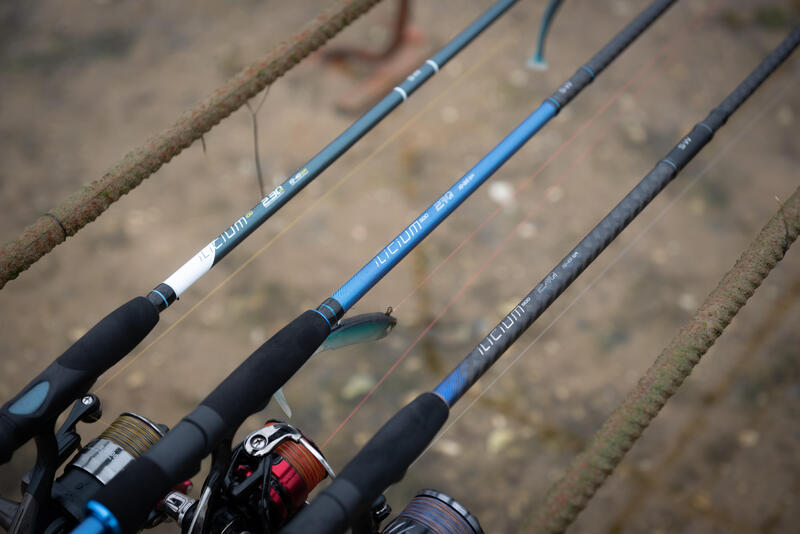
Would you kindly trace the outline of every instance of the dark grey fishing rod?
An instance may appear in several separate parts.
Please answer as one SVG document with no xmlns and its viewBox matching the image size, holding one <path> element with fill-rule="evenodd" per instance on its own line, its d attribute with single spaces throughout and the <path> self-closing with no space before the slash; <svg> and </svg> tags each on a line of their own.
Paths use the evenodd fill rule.
<svg viewBox="0 0 800 534">
<path fill-rule="evenodd" d="M 514 0 L 499 0 L 397 86 L 377 104 L 343 132 L 293 175 L 191 258 L 145 297 L 136 297 L 120 307 L 101 320 L 13 398 L 0 409 L 0 464 L 7 462 L 15 450 L 37 433 L 44 422 L 54 419 L 77 398 L 86 393 L 98 377 L 134 349 L 158 323 L 160 313 L 173 303 L 180 295 L 365 135 L 518 1 Z"/>
<path fill-rule="evenodd" d="M 400 480 L 413 461 L 424 451 L 447 420 L 449 409 L 527 329 L 548 307 L 628 225 L 711 139 L 713 135 L 743 103 L 795 49 L 800 42 L 800 27 L 797 27 L 731 94 L 686 136 L 643 179 L 473 350 L 433 391 L 420 395 L 390 419 L 347 465 L 331 485 L 298 514 L 280 533 L 285 534 L 332 534 L 342 532 L 390 485 Z"/>
</svg>

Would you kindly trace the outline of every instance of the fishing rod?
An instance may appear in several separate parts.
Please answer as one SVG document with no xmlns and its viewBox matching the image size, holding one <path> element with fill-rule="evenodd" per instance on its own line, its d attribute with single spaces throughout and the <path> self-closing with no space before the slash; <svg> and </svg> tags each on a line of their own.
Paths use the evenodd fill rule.
<svg viewBox="0 0 800 534">
<path fill-rule="evenodd" d="M 646 29 L 673 4 L 675 0 L 656 0 L 596 54 L 483 158 L 349 280 L 315 309 L 307 310 L 284 327 L 254 352 L 209 394 L 196 409 L 185 417 L 150 449 L 134 460 L 97 493 L 87 506 L 87 517 L 79 527 L 81 534 L 134 532 L 143 524 L 155 505 L 175 484 L 198 472 L 201 459 L 213 452 L 212 463 L 230 453 L 230 436 L 248 416 L 262 408 L 273 393 L 292 377 L 329 335 L 332 325 L 403 258 L 537 132 L 579 93 Z M 208 500 L 217 487 L 207 482 L 196 513 L 205 518 Z M 208 480 L 218 480 L 222 475 L 213 468 Z"/>
<path fill-rule="evenodd" d="M 197 253 L 145 297 L 136 297 L 120 307 L 101 320 L 0 409 L 0 464 L 7 463 L 16 449 L 34 436 L 43 423 L 55 418 L 77 398 L 86 393 L 98 377 L 133 350 L 158 323 L 159 314 L 270 217 L 326 169 L 389 114 L 518 1 L 514 0 L 499 0 L 391 91 L 377 104 L 343 132 L 294 174 L 271 192 L 227 229 Z"/>
<path fill-rule="evenodd" d="M 328 534 L 342 532 L 354 521 L 370 522 L 369 507 L 386 488 L 402 479 L 412 462 L 424 451 L 447 420 L 450 409 L 463 395 L 502 355 L 552 303 L 711 140 L 714 134 L 747 99 L 793 51 L 800 43 L 800 25 L 717 107 L 685 136 L 544 278 L 520 303 L 513 308 L 442 382 L 431 392 L 423 393 L 392 417 L 345 467 L 331 485 L 324 490 L 282 530 L 280 534 L 300 534 L 309 532 Z M 402 532 L 412 532 L 421 525 L 430 527 L 432 532 L 443 532 L 434 528 L 439 523 L 436 515 L 442 504 L 438 502 L 413 513 L 401 514 L 401 523 L 391 523 Z M 460 521 L 451 511 L 449 515 L 462 525 L 460 532 L 471 532 L 469 517 L 462 514 Z"/>
</svg>

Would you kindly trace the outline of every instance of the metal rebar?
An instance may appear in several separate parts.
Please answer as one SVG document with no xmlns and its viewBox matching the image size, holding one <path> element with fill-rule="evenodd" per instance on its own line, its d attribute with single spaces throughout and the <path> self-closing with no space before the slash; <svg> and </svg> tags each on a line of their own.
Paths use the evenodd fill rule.
<svg viewBox="0 0 800 534">
<path fill-rule="evenodd" d="M 713 344 L 797 238 L 800 231 L 800 187 L 773 216 L 697 311 L 689 323 L 685 325 L 669 343 L 618 409 L 607 419 L 585 450 L 571 464 L 567 472 L 548 492 L 544 502 L 536 512 L 531 531 L 542 533 L 562 532 L 572 523 L 661 409 L 689 375 L 702 356 Z"/>
</svg>

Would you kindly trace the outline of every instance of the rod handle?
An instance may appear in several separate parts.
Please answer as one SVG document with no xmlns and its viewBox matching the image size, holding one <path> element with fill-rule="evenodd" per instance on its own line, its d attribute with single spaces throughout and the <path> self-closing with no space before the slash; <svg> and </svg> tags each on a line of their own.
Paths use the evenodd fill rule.
<svg viewBox="0 0 800 534">
<path fill-rule="evenodd" d="M 233 433 L 247 417 L 265 407 L 271 397 L 313 354 L 330 333 L 330 325 L 319 313 L 309 310 L 297 317 L 258 348 L 209 394 L 196 409 L 187 415 L 147 452 L 129 464 L 94 496 L 94 501 L 109 511 L 118 522 L 121 532 L 128 534 L 139 531 L 154 506 L 179 482 L 189 478 L 199 471 L 201 460 L 212 452 L 225 436 Z"/>
<path fill-rule="evenodd" d="M 449 408 L 442 398 L 432 393 L 423 393 L 390 419 L 346 466 L 332 484 L 307 506 L 282 530 L 281 534 L 329 534 L 343 532 L 354 518 L 365 511 L 369 506 L 386 488 L 402 479 L 411 463 L 424 451 L 447 420 Z"/>
<path fill-rule="evenodd" d="M 136 297 L 112 312 L 95 325 L 0 409 L 0 465 L 9 461 L 14 451 L 43 429 L 43 423 L 54 419 L 74 401 L 86 393 L 99 376 L 129 353 L 135 346 L 141 342 L 158 322 L 159 315 L 155 306 L 143 297 Z"/>
</svg>

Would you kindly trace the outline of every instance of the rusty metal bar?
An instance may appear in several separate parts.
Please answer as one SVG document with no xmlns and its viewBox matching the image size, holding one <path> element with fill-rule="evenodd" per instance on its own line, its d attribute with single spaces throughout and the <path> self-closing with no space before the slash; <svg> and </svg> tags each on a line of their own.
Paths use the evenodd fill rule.
<svg viewBox="0 0 800 534">
<path fill-rule="evenodd" d="M 22 234 L 4 244 L 0 250 L 0 289 L 63 241 L 96 218 L 114 202 L 134 188 L 180 152 L 307 56 L 381 0 L 336 0 L 333 4 L 286 41 L 276 47 L 262 59 L 248 66 L 202 102 L 181 116 L 171 127 L 152 137 L 139 147 L 125 155 L 122 160 L 108 170 L 102 178 L 82 187 L 23 230 Z"/>
<path fill-rule="evenodd" d="M 543 503 L 536 512 L 531 531 L 543 533 L 563 532 L 574 520 L 664 405 L 689 375 L 702 356 L 713 344 L 797 238 L 800 231 L 800 187 L 773 216 L 690 320 L 670 342 L 619 408 L 609 417 L 584 451 L 573 461 L 564 477 L 551 487 Z"/>
</svg>

